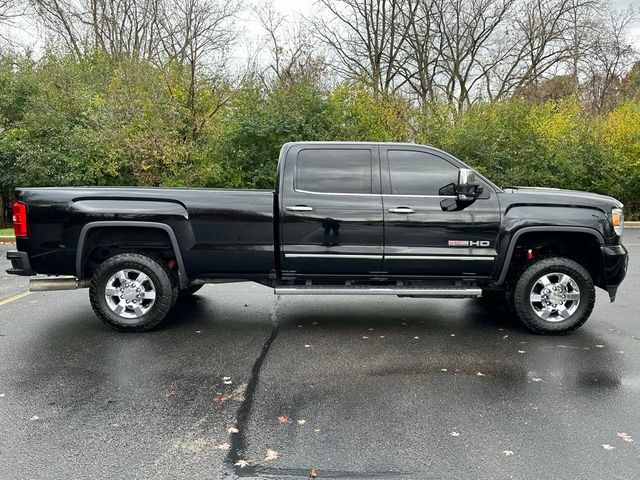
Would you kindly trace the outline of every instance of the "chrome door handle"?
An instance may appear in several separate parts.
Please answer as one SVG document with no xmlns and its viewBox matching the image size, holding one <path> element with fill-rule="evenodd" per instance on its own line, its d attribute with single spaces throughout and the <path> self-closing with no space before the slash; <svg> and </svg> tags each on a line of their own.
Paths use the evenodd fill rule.
<svg viewBox="0 0 640 480">
<path fill-rule="evenodd" d="M 415 208 L 409 207 L 399 207 L 395 208 L 391 208 L 387 210 L 391 213 L 412 214 L 416 212 Z"/>
<path fill-rule="evenodd" d="M 308 212 L 313 211 L 313 207 L 308 206 L 304 205 L 297 205 L 295 206 L 288 206 L 287 205 L 286 210 L 290 211 L 301 212 Z"/>
</svg>

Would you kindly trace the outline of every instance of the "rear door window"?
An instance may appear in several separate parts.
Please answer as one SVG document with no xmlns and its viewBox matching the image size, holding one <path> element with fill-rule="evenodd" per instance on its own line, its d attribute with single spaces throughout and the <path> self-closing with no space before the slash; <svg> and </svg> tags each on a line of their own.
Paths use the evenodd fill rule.
<svg viewBox="0 0 640 480">
<path fill-rule="evenodd" d="M 306 149 L 299 152 L 296 165 L 295 190 L 324 193 L 370 194 L 372 190 L 372 168 L 371 151 L 367 149 Z"/>
</svg>

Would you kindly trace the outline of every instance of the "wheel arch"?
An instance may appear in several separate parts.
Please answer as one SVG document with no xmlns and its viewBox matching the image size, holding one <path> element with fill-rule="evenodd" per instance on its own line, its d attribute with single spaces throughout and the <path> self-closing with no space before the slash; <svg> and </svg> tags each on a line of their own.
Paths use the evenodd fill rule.
<svg viewBox="0 0 640 480">
<path fill-rule="evenodd" d="M 92 230 L 99 228 L 115 228 L 120 227 L 153 229 L 164 232 L 168 237 L 175 256 L 178 269 L 178 278 L 180 288 L 188 288 L 189 281 L 178 241 L 174 231 L 169 225 L 157 222 L 137 221 L 98 221 L 85 224 L 80 232 L 77 244 L 75 268 L 77 277 L 81 279 L 84 275 L 85 248 L 88 235 Z"/>
<path fill-rule="evenodd" d="M 528 234 L 534 234 L 538 233 L 547 234 L 562 233 L 573 234 L 590 235 L 596 242 L 599 246 L 605 244 L 604 238 L 600 232 L 592 228 L 587 227 L 569 226 L 532 226 L 528 227 L 524 227 L 516 231 L 511 237 L 504 257 L 499 270 L 500 274 L 496 283 L 498 285 L 503 285 L 506 281 L 513 258 L 514 252 L 519 240 L 524 236 Z"/>
</svg>

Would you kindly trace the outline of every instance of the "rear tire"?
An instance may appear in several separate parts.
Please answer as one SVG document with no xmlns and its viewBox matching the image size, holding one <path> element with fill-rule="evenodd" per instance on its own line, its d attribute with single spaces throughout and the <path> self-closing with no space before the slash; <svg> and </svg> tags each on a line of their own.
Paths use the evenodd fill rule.
<svg viewBox="0 0 640 480">
<path fill-rule="evenodd" d="M 96 269 L 92 279 L 89 291 L 92 308 L 102 322 L 114 329 L 125 332 L 139 332 L 151 330 L 162 322 L 168 314 L 177 295 L 177 288 L 173 286 L 168 268 L 160 259 L 137 253 L 124 253 L 109 258 Z"/>
<path fill-rule="evenodd" d="M 525 326 L 533 332 L 541 334 L 565 334 L 575 330 L 587 321 L 593 309 L 595 302 L 595 288 L 592 280 L 587 270 L 575 261 L 562 257 L 549 257 L 532 264 L 525 270 L 518 279 L 513 294 L 514 305 L 517 315 Z"/>
</svg>

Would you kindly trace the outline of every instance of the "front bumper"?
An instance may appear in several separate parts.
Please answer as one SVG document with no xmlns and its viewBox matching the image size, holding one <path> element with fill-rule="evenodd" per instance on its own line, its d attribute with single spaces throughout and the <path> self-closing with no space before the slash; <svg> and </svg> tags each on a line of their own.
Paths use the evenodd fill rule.
<svg viewBox="0 0 640 480">
<path fill-rule="evenodd" d="M 609 245 L 601 247 L 603 263 L 603 277 L 600 286 L 605 289 L 609 294 L 611 302 L 615 300 L 618 287 L 625 277 L 627 272 L 629 259 L 627 249 L 622 245 Z"/>
<path fill-rule="evenodd" d="M 25 276 L 31 276 L 35 274 L 31 266 L 28 254 L 26 252 L 14 251 L 8 251 L 6 257 L 12 264 L 12 268 L 6 269 L 6 272 L 9 274 Z"/>
</svg>

